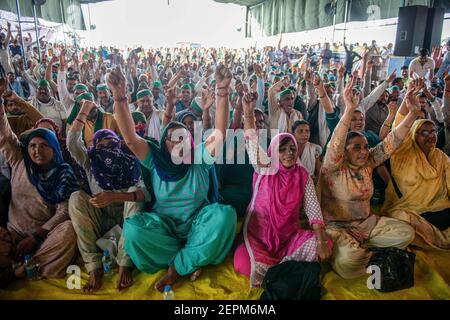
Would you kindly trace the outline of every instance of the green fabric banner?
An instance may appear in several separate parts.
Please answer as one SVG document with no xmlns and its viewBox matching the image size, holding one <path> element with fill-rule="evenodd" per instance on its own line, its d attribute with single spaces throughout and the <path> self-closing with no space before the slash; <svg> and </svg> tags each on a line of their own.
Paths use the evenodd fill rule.
<svg viewBox="0 0 450 320">
<path fill-rule="evenodd" d="M 47 0 L 45 4 L 41 6 L 36 6 L 36 13 L 37 17 L 50 21 L 60 23 L 64 22 L 68 25 L 75 29 L 82 30 L 86 30 L 84 19 L 79 0 Z M 33 17 L 32 0 L 19 0 L 21 16 Z M 16 6 L 16 0 L 0 0 L 0 10 L 5 10 L 13 13 L 17 13 Z M 63 17 L 61 13 L 61 8 L 62 6 Z"/>
<path fill-rule="evenodd" d="M 234 3 L 248 6 L 247 37 L 260 36 L 270 36 L 282 33 L 297 32 L 325 27 L 333 25 L 333 14 L 327 14 L 325 8 L 332 0 L 267 0 L 260 3 L 255 0 L 215 0 L 219 2 Z M 348 0 L 348 21 L 358 21 L 377 20 L 397 17 L 399 9 L 403 4 L 404 0 Z M 347 0 L 336 0 L 336 24 L 344 22 L 346 4 Z M 450 10 L 450 0 L 436 0 L 433 7 L 444 7 L 448 13 Z M 426 0 L 409 0 L 407 5 L 423 5 L 428 6 L 430 1 Z M 255 1 L 259 3 L 254 5 Z"/>
</svg>

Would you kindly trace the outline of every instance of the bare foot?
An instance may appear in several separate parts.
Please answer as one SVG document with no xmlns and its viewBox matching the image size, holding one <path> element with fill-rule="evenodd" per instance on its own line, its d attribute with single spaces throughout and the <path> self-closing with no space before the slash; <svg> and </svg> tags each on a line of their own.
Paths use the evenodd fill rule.
<svg viewBox="0 0 450 320">
<path fill-rule="evenodd" d="M 191 281 L 195 281 L 200 275 L 202 271 L 202 269 L 200 268 L 198 269 L 190 275 L 190 279 Z"/>
<path fill-rule="evenodd" d="M 14 267 L 14 273 L 15 277 L 21 279 L 19 278 L 24 278 L 26 275 L 24 264 L 20 264 Z"/>
<path fill-rule="evenodd" d="M 155 285 L 155 289 L 161 292 L 163 292 L 165 286 L 168 285 L 172 285 L 177 279 L 181 277 L 173 266 L 169 267 L 167 274 L 162 277 Z"/>
<path fill-rule="evenodd" d="M 102 285 L 102 279 L 104 274 L 102 269 L 95 269 L 94 271 L 90 272 L 88 283 L 83 287 L 83 291 L 86 292 L 93 292 L 99 290 Z"/>
<path fill-rule="evenodd" d="M 125 267 L 119 266 L 119 281 L 118 281 L 116 286 L 117 290 L 121 291 L 122 290 L 129 287 L 133 284 L 132 273 L 132 268 L 130 267 Z"/>
</svg>

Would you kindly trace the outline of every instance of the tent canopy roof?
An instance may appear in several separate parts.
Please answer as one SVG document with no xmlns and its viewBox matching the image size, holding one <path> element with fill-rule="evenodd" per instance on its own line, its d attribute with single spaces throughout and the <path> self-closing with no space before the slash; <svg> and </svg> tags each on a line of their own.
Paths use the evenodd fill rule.
<svg viewBox="0 0 450 320">
<path fill-rule="evenodd" d="M 267 1 L 265 0 L 214 0 L 214 1 L 222 3 L 230 3 L 245 6 L 250 6 L 250 7 L 261 3 Z"/>
</svg>

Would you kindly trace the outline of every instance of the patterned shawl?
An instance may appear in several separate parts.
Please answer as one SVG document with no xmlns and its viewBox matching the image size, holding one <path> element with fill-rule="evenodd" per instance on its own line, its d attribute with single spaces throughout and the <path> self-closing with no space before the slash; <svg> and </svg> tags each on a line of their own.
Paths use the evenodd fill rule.
<svg viewBox="0 0 450 320">
<path fill-rule="evenodd" d="M 77 181 L 70 165 L 64 162 L 60 146 L 56 135 L 50 130 L 42 128 L 38 128 L 31 131 L 22 138 L 21 146 L 25 165 L 30 182 L 34 185 L 39 193 L 48 204 L 56 204 L 69 199 L 71 194 L 78 189 Z M 31 140 L 36 137 L 39 137 L 46 140 L 53 150 L 54 155 L 52 167 L 45 175 L 45 177 L 40 173 L 39 166 L 34 163 L 31 159 L 28 152 L 28 146 Z"/>
<path fill-rule="evenodd" d="M 129 188 L 139 182 L 141 175 L 140 167 L 137 158 L 131 154 L 129 150 L 114 131 L 107 129 L 103 129 L 95 132 L 93 139 L 93 144 L 88 150 L 88 154 L 91 161 L 91 169 L 94 176 L 100 187 L 105 190 L 117 190 Z M 98 142 L 104 139 L 109 139 L 110 141 L 107 147 L 97 147 Z"/>
</svg>

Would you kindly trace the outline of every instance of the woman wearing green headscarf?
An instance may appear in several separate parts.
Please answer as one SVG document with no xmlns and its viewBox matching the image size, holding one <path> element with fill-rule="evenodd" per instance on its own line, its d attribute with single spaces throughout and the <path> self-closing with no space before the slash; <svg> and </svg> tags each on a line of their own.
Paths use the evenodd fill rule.
<svg viewBox="0 0 450 320">
<path fill-rule="evenodd" d="M 94 133 L 102 129 L 109 129 L 118 132 L 118 130 L 114 116 L 110 113 L 104 112 L 102 108 L 95 103 L 91 105 L 91 110 L 85 110 L 82 113 L 81 105 L 84 100 L 94 101 L 94 97 L 92 93 L 86 92 L 77 96 L 75 100 L 75 104 L 67 120 L 68 125 L 72 126 L 73 122 L 76 121 L 78 115 L 81 114 L 85 116 L 85 120 L 83 132 L 83 139 L 87 147 L 91 147 Z"/>
<path fill-rule="evenodd" d="M 217 90 L 217 110 L 215 123 L 216 128 L 206 142 L 193 147 L 194 143 L 187 129 L 183 124 L 175 122 L 168 125 L 163 132 L 160 142 L 145 140 L 136 134 L 126 100 L 126 79 L 119 68 L 112 71 L 108 81 L 114 97 L 117 121 L 123 137 L 131 151 L 137 156 L 145 170 L 149 172 L 149 177 L 144 179 L 152 197 L 151 209 L 147 212 L 140 212 L 124 221 L 125 250 L 139 270 L 153 274 L 163 268 L 168 268 L 168 273 L 155 284 L 155 289 L 162 291 L 166 285 L 172 285 L 180 276 L 191 275 L 192 280 L 197 279 L 201 268 L 211 264 L 218 264 L 222 262 L 231 248 L 234 238 L 236 223 L 236 212 L 232 207 L 208 202 L 209 171 L 215 160 L 216 152 L 223 142 L 227 126 L 229 87 L 232 74 L 223 64 L 216 69 Z"/>
</svg>

